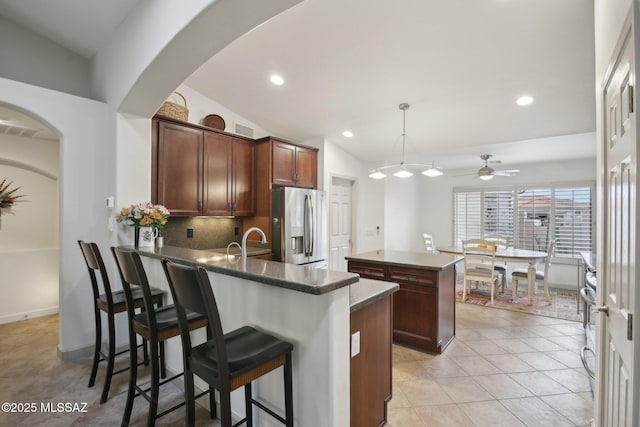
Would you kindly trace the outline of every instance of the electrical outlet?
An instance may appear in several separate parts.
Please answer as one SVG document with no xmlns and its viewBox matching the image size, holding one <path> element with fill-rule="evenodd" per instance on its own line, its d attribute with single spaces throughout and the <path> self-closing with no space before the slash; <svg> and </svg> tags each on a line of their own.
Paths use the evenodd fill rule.
<svg viewBox="0 0 640 427">
<path fill-rule="evenodd" d="M 360 352 L 360 331 L 359 331 L 351 335 L 351 356 L 352 358 L 359 354 Z"/>
<path fill-rule="evenodd" d="M 235 227 L 234 229 L 234 233 L 237 237 L 239 234 L 239 227 Z"/>
<path fill-rule="evenodd" d="M 192 228 L 187 228 L 187 238 L 193 238 L 194 233 L 194 229 Z"/>
</svg>

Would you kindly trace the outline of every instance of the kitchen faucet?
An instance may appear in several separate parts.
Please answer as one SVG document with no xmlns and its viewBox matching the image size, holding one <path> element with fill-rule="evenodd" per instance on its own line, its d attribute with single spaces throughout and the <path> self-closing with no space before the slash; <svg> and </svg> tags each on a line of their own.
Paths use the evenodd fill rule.
<svg viewBox="0 0 640 427">
<path fill-rule="evenodd" d="M 258 232 L 261 236 L 261 243 L 266 244 L 267 242 L 266 236 L 265 234 L 260 228 L 256 227 L 250 227 L 244 234 L 242 238 L 241 253 L 241 257 L 246 260 L 247 254 L 246 247 L 246 243 L 248 235 L 255 231 L 256 232 Z"/>
</svg>

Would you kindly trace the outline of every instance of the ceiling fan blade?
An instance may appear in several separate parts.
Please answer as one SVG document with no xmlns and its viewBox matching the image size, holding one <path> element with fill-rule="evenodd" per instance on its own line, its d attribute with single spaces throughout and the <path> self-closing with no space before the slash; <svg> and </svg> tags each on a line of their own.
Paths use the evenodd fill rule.
<svg viewBox="0 0 640 427">
<path fill-rule="evenodd" d="M 521 170 L 513 169 L 511 170 L 495 170 L 493 173 L 493 175 L 502 176 L 513 176 L 517 175 L 520 171 Z"/>
</svg>

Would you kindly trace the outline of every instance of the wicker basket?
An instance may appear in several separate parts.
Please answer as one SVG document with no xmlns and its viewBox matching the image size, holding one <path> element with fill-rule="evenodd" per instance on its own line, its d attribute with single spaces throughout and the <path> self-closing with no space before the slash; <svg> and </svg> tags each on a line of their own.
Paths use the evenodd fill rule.
<svg viewBox="0 0 640 427">
<path fill-rule="evenodd" d="M 178 92 L 174 92 L 182 98 L 184 102 L 184 106 L 171 102 L 167 101 L 163 103 L 156 113 L 156 115 L 186 121 L 188 120 L 188 115 L 189 111 L 187 107 L 187 103 L 186 99 L 182 94 Z"/>
</svg>

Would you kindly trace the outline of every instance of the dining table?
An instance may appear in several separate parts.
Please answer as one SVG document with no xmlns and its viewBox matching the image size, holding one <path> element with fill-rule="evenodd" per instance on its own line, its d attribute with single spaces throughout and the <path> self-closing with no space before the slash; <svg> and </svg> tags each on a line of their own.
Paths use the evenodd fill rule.
<svg viewBox="0 0 640 427">
<path fill-rule="evenodd" d="M 536 263 L 545 260 L 549 254 L 545 252 L 509 247 L 498 247 L 494 255 L 497 260 L 517 262 L 528 262 L 528 302 L 531 306 L 533 299 L 536 277 Z M 445 246 L 436 248 L 439 252 L 459 255 L 463 255 L 463 250 L 462 246 Z M 548 301 L 552 301 L 547 288 L 545 288 L 545 297 Z M 513 292 L 513 300 L 517 302 L 516 288 L 512 286 Z"/>
</svg>

